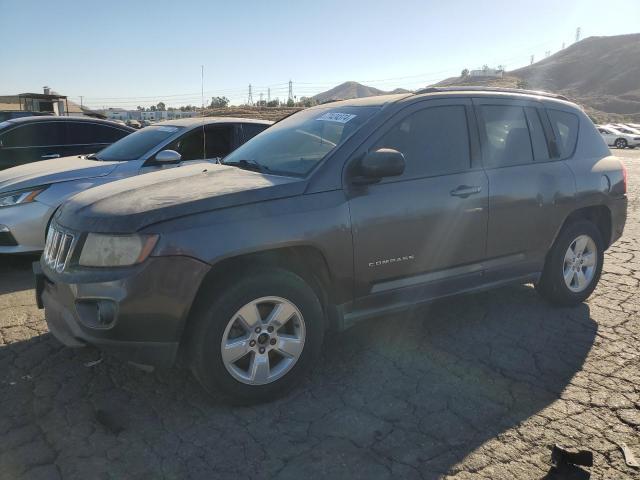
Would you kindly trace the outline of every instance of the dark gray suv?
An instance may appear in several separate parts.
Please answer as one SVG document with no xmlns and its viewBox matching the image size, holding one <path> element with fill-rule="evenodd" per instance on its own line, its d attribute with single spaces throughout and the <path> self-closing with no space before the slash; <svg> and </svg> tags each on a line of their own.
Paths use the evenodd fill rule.
<svg viewBox="0 0 640 480">
<path fill-rule="evenodd" d="M 512 283 L 533 283 L 543 297 L 555 305 L 572 306 L 585 300 L 595 288 L 603 266 L 603 252 L 622 234 L 626 216 L 626 175 L 622 163 L 612 155 L 593 124 L 580 108 L 560 97 L 539 92 L 478 90 L 428 89 L 422 92 L 332 103 L 304 110 L 274 125 L 226 157 L 220 165 L 186 167 L 119 181 L 80 193 L 64 204 L 54 217 L 37 274 L 38 298 L 52 333 L 69 347 L 91 344 L 110 349 L 136 364 L 170 366 L 182 354 L 204 387 L 244 402 L 268 399 L 295 383 L 318 355 L 325 331 L 453 294 L 473 292 Z"/>
</svg>

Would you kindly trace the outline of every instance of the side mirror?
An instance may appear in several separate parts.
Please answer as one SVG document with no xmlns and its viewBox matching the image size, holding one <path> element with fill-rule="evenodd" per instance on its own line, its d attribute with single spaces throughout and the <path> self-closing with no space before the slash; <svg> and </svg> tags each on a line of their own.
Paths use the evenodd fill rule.
<svg viewBox="0 0 640 480">
<path fill-rule="evenodd" d="M 161 163 L 175 163 L 181 161 L 181 154 L 173 150 L 161 150 L 155 157 L 155 161 Z"/>
<path fill-rule="evenodd" d="M 383 148 L 369 152 L 362 158 L 356 171 L 358 176 L 354 179 L 354 183 L 361 184 L 375 183 L 386 177 L 397 176 L 401 175 L 405 169 L 405 162 L 404 155 L 400 152 L 396 150 L 387 148 Z"/>
</svg>

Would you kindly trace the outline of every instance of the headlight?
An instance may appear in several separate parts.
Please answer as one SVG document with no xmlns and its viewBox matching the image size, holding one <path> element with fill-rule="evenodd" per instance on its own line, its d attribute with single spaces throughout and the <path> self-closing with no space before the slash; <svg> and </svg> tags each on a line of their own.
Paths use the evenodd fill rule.
<svg viewBox="0 0 640 480">
<path fill-rule="evenodd" d="M 0 207 L 5 207 L 12 206 L 20 204 L 33 202 L 38 195 L 46 189 L 46 187 L 38 187 L 38 188 L 13 192 L 8 194 L 0 194 Z"/>
<path fill-rule="evenodd" d="M 91 267 L 117 267 L 134 265 L 144 261 L 149 255 L 155 246 L 158 239 L 158 235 L 110 235 L 89 233 L 82 249 L 79 261 L 79 265 Z"/>
</svg>

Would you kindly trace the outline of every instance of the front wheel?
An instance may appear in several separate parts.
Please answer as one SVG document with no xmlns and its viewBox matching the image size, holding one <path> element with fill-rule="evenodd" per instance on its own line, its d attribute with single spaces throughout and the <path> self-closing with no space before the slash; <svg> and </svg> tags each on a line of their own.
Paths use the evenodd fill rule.
<svg viewBox="0 0 640 480">
<path fill-rule="evenodd" d="M 253 403 L 273 399 L 295 385 L 319 354 L 324 332 L 323 311 L 315 291 L 300 277 L 285 270 L 273 270 L 237 278 L 212 301 L 200 309 L 193 318 L 195 322 L 190 343 L 191 364 L 193 373 L 206 390 L 213 394 L 221 393 L 237 403 Z"/>
<path fill-rule="evenodd" d="M 541 277 L 536 286 L 537 291 L 552 304 L 563 306 L 571 306 L 579 304 L 589 297 L 598 283 L 602 269 L 604 257 L 604 244 L 601 234 L 594 224 L 588 221 L 579 221 L 569 225 L 562 230 L 548 255 Z"/>
<path fill-rule="evenodd" d="M 627 147 L 627 140 L 622 138 L 618 138 L 620 139 L 616 139 L 615 143 L 616 148 L 621 149 L 623 149 Z"/>
</svg>

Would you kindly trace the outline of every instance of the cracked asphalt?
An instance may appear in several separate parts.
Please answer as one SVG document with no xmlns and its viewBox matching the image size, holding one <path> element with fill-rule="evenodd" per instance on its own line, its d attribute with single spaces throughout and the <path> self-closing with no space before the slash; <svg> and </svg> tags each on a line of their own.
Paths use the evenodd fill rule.
<svg viewBox="0 0 640 480">
<path fill-rule="evenodd" d="M 113 478 L 381 479 L 480 478 L 492 479 L 565 478 L 640 478 L 640 470 L 626 466 L 618 443 L 625 442 L 640 456 L 640 151 L 613 152 L 624 157 L 629 172 L 630 200 L 626 233 L 607 253 L 602 280 L 590 301 L 571 309 L 555 309 L 544 303 L 530 286 L 519 286 L 442 301 L 401 315 L 361 324 L 346 332 L 327 338 L 321 361 L 300 386 L 283 399 L 253 407 L 233 407 L 206 396 L 186 370 L 178 368 L 148 374 L 108 356 L 92 366 L 102 355 L 94 348 L 75 350 L 62 347 L 47 331 L 42 312 L 36 309 L 29 260 L 0 258 L 0 479 Z M 594 467 L 551 473 L 549 444 L 590 448 L 594 453 Z"/>
</svg>

